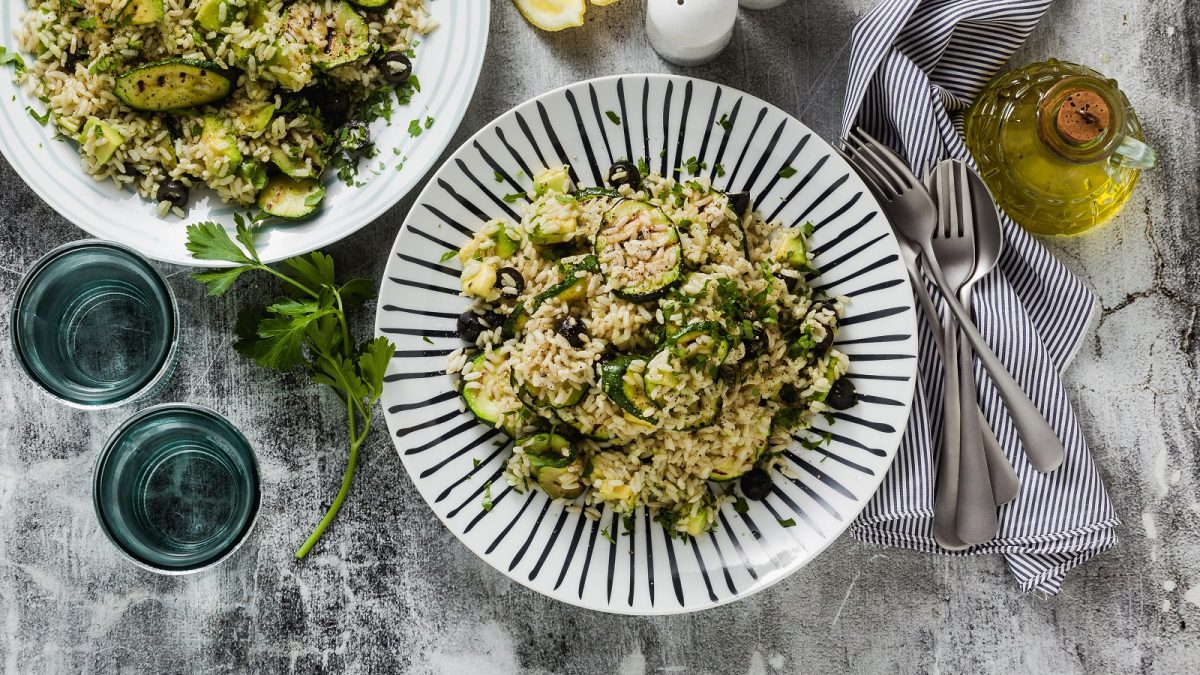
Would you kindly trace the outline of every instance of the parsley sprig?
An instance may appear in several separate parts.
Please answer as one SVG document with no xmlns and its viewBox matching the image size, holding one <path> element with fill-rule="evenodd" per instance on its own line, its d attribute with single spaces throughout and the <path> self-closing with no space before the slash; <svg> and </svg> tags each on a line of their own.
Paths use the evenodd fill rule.
<svg viewBox="0 0 1200 675">
<path fill-rule="evenodd" d="M 235 215 L 236 235 L 232 240 L 221 225 L 210 221 L 187 226 L 187 248 L 196 259 L 232 263 L 236 266 L 193 275 L 215 296 L 224 295 L 243 274 L 253 271 L 265 272 L 281 280 L 292 294 L 238 320 L 236 349 L 263 367 L 285 370 L 301 365 L 311 374 L 313 381 L 331 388 L 346 407 L 349 436 L 349 456 L 340 489 L 323 518 L 295 555 L 301 559 L 312 549 L 337 514 L 349 490 L 355 472 L 359 450 L 370 432 L 373 406 L 381 396 L 385 370 L 396 348 L 382 336 L 356 347 L 345 313 L 373 295 L 373 284 L 367 279 L 355 279 L 341 285 L 335 280 L 333 258 L 318 251 L 281 262 L 287 274 L 263 263 L 255 250 L 253 221 L 249 226 L 240 215 Z"/>
</svg>

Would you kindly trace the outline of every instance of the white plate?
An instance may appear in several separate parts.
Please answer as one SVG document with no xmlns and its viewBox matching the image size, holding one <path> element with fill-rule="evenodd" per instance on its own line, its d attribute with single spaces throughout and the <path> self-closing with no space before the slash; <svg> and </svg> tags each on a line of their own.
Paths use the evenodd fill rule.
<svg viewBox="0 0 1200 675">
<path fill-rule="evenodd" d="M 480 72 L 488 35 L 490 0 L 426 0 L 427 9 L 440 26 L 424 37 L 416 50 L 414 70 L 423 87 L 409 105 L 397 108 L 389 127 L 381 119 L 372 125 L 372 136 L 381 152 L 377 159 L 364 162 L 360 178 L 368 184 L 359 188 L 348 187 L 332 175 L 327 178 L 328 194 L 319 215 L 301 223 L 270 226 L 260 237 L 259 252 L 266 261 L 273 261 L 326 246 L 360 229 L 391 207 L 421 179 L 444 150 L 466 111 Z M 185 248 L 187 223 L 214 219 L 232 228 L 234 208 L 208 193 L 197 192 L 185 219 L 158 219 L 153 204 L 108 182 L 98 182 L 83 172 L 75 144 L 54 139 L 53 125 L 41 126 L 26 112 L 27 105 L 42 113 L 46 107 L 15 84 L 7 67 L 0 75 L 0 150 L 24 181 L 57 212 L 93 236 L 120 242 L 151 258 L 186 265 L 213 265 L 194 261 Z M 26 8 L 25 0 L 1 0 L 0 25 L 12 32 Z M 414 139 L 407 132 L 409 119 L 428 116 L 435 119 L 433 126 Z M 384 160 L 386 169 L 374 176 L 370 169 Z M 10 32 L 3 44 L 15 44 Z M 402 170 L 393 168 L 405 156 Z"/>
<path fill-rule="evenodd" d="M 911 291 L 895 239 L 865 185 L 827 144 L 794 118 L 755 97 L 702 80 L 660 75 L 631 75 L 590 80 L 548 93 L 505 114 L 474 136 L 443 165 L 417 200 L 394 244 L 380 292 L 376 331 L 398 345 L 383 396 L 387 424 L 413 482 L 441 520 L 472 550 L 510 578 L 552 597 L 591 609 L 632 614 L 675 614 L 725 603 L 771 585 L 810 561 L 847 527 L 874 493 L 893 458 L 909 414 L 915 383 L 917 343 Z M 750 191 L 764 215 L 794 226 L 810 220 L 817 225 L 811 240 L 822 273 L 812 283 L 833 293 L 853 296 L 836 345 L 851 357 L 850 377 L 860 393 L 859 405 L 815 426 L 832 434 L 830 446 L 808 451 L 798 443 L 786 455 L 798 479 L 776 476 L 773 493 L 741 515 L 728 505 L 722 509 L 716 530 L 686 544 L 669 538 L 644 509 L 635 515 L 635 533 L 610 543 L 601 533 L 614 516 L 607 509 L 600 524 L 564 510 L 537 490 L 518 495 L 500 477 L 512 444 L 464 412 L 445 372 L 445 356 L 462 344 L 455 335 L 455 318 L 468 304 L 458 293 L 458 263 L 438 261 L 446 251 L 459 248 L 482 222 L 493 217 L 518 218 L 502 195 L 530 188 L 530 174 L 547 165 L 571 163 L 582 185 L 599 185 L 613 160 L 646 157 L 654 171 L 665 173 L 695 155 L 719 188 Z M 494 508 L 485 511 L 482 496 L 489 481 Z M 789 179 L 778 175 L 788 165 L 797 170 Z M 623 120 L 618 126 L 606 117 L 610 109 Z M 730 130 L 717 123 L 728 114 Z M 718 163 L 727 173 L 715 176 Z"/>
</svg>

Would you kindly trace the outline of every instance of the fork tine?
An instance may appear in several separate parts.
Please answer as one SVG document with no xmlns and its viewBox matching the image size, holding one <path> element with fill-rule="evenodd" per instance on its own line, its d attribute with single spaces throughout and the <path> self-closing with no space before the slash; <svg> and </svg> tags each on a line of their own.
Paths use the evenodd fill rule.
<svg viewBox="0 0 1200 675">
<path fill-rule="evenodd" d="M 871 161 L 879 173 L 887 177 L 892 184 L 896 186 L 897 193 L 913 187 L 913 182 L 897 171 L 893 163 L 888 156 L 896 157 L 890 151 L 877 142 L 858 140 L 861 144 L 860 153 Z"/>
<path fill-rule="evenodd" d="M 862 162 L 852 157 L 840 148 L 834 147 L 835 151 L 854 169 L 859 177 L 863 179 L 868 188 L 879 201 L 890 201 L 890 197 L 888 193 L 882 189 L 873 173 L 866 168 L 861 166 Z"/>
<path fill-rule="evenodd" d="M 966 165 L 960 162 L 955 162 L 956 175 L 958 186 L 956 192 L 961 208 L 958 236 L 962 237 L 969 241 L 974 241 L 974 233 L 975 223 L 973 211 L 972 193 Z"/>
<path fill-rule="evenodd" d="M 936 181 L 938 197 L 937 224 L 933 234 L 933 238 L 948 238 L 952 225 L 952 219 L 956 217 L 956 205 L 954 201 L 955 193 L 951 168 L 947 163 L 943 162 L 936 167 Z"/>
<path fill-rule="evenodd" d="M 875 152 L 888 168 L 896 173 L 902 186 L 909 189 L 920 186 L 920 182 L 918 177 L 913 174 L 904 160 L 887 146 L 877 139 L 873 137 L 860 128 L 855 128 L 851 133 L 856 135 L 864 145 Z"/>
<path fill-rule="evenodd" d="M 873 174 L 881 187 L 887 187 L 886 192 L 894 196 L 902 193 L 905 189 L 904 184 L 894 172 L 888 169 L 884 163 L 871 152 L 869 146 L 864 145 L 857 139 L 851 137 L 850 149 L 855 155 L 857 165 Z"/>
</svg>

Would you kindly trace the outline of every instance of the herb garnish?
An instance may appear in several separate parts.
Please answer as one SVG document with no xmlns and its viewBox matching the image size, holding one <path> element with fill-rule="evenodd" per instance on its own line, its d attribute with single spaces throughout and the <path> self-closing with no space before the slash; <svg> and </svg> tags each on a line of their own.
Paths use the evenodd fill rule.
<svg viewBox="0 0 1200 675">
<path fill-rule="evenodd" d="M 240 214 L 235 214 L 236 244 L 220 225 L 210 221 L 187 226 L 187 248 L 195 259 L 235 263 L 231 267 L 193 275 L 207 287 L 209 295 L 222 296 L 245 272 L 260 271 L 275 276 L 292 289 L 291 295 L 238 319 L 236 350 L 264 367 L 285 370 L 302 365 L 315 382 L 330 387 L 346 406 L 349 436 L 349 454 L 341 487 L 324 517 L 295 555 L 302 559 L 313 547 L 336 516 L 351 486 L 360 448 L 370 432 L 373 407 L 382 394 L 383 376 L 396 348 L 382 336 L 356 347 L 346 319 L 346 310 L 362 303 L 373 294 L 374 284 L 366 279 L 355 279 L 341 285 L 335 280 L 333 258 L 319 252 L 287 259 L 281 264 L 289 273 L 282 272 L 263 263 L 255 250 L 253 220 L 249 226 Z"/>
<path fill-rule="evenodd" d="M 794 167 L 790 166 L 786 166 L 778 172 L 779 177 L 786 179 L 790 178 L 795 175 L 797 171 Z"/>
<path fill-rule="evenodd" d="M 616 125 L 621 125 L 621 120 L 620 116 L 611 110 L 606 110 L 605 114 L 612 123 Z"/>
<path fill-rule="evenodd" d="M 790 528 L 796 525 L 795 519 L 789 518 L 785 520 L 778 520 L 778 522 L 782 527 L 786 528 Z"/>
<path fill-rule="evenodd" d="M 717 122 L 717 123 L 721 128 L 727 132 L 732 128 L 732 124 L 728 117 L 727 113 L 723 113 Z"/>
<path fill-rule="evenodd" d="M 733 507 L 736 513 L 743 514 L 749 512 L 749 507 L 748 502 L 743 498 L 739 496 L 734 500 Z"/>
<path fill-rule="evenodd" d="M 37 113 L 31 106 L 26 106 L 26 110 L 33 119 L 37 121 L 40 125 L 45 126 L 48 122 L 51 116 L 51 112 L 48 110 L 42 114 Z"/>
<path fill-rule="evenodd" d="M 714 167 L 715 174 L 719 177 L 723 177 L 726 172 L 725 168 L 722 163 L 717 163 Z"/>
<path fill-rule="evenodd" d="M 0 46 L 0 65 L 6 65 L 11 63 L 18 74 L 23 73 L 26 69 L 26 65 L 21 54 L 17 51 L 9 51 L 4 46 Z"/>
<path fill-rule="evenodd" d="M 443 253 L 438 262 L 444 262 L 449 260 L 457 255 L 458 251 L 454 250 L 450 250 L 444 253 Z"/>
<path fill-rule="evenodd" d="M 492 500 L 491 488 L 492 484 L 490 480 L 485 484 L 483 496 L 483 500 L 481 505 L 484 511 L 489 511 L 493 508 L 494 504 Z"/>
<path fill-rule="evenodd" d="M 616 542 L 614 538 L 610 532 L 608 527 L 606 527 L 601 530 L 600 534 L 607 540 L 612 544 L 615 544 Z"/>
</svg>

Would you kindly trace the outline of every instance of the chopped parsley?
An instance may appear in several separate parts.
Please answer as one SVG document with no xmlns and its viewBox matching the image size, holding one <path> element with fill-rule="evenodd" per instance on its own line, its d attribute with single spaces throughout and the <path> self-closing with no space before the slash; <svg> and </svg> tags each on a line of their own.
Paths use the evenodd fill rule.
<svg viewBox="0 0 1200 675">
<path fill-rule="evenodd" d="M 507 203 L 513 203 L 527 196 L 525 192 L 516 192 L 507 194 L 502 197 L 503 201 Z"/>
<path fill-rule="evenodd" d="M 105 55 L 95 60 L 88 69 L 89 73 L 105 73 L 114 69 L 114 65 L 110 56 Z"/>
<path fill-rule="evenodd" d="M 725 168 L 722 163 L 718 163 L 714 166 L 714 170 L 717 177 L 723 177 L 726 172 Z"/>
<path fill-rule="evenodd" d="M 699 160 L 693 156 L 685 160 L 683 168 L 691 175 L 695 175 L 699 174 L 701 170 L 707 168 L 707 163 Z"/>
<path fill-rule="evenodd" d="M 440 256 L 439 262 L 444 262 L 453 258 L 457 255 L 458 251 L 453 250 L 449 250 Z"/>
<path fill-rule="evenodd" d="M 9 51 L 4 47 L 0 45 L 0 65 L 12 64 L 15 70 L 18 74 L 24 72 L 26 68 L 25 63 L 21 55 L 18 51 Z"/>
<path fill-rule="evenodd" d="M 95 17 L 88 17 L 75 20 L 74 25 L 83 30 L 89 32 L 93 31 L 97 26 L 97 21 Z"/>
<path fill-rule="evenodd" d="M 610 532 L 608 527 L 604 527 L 600 532 L 603 537 L 611 543 L 615 545 L 616 541 Z"/>
<path fill-rule="evenodd" d="M 426 130 L 432 127 L 434 122 L 434 118 L 430 116 L 427 116 L 424 121 L 423 126 Z"/>
<path fill-rule="evenodd" d="M 784 520 L 778 520 L 780 525 L 785 528 L 790 528 L 795 526 L 796 524 L 795 520 L 791 518 Z"/>
<path fill-rule="evenodd" d="M 472 458 L 472 465 L 473 469 L 477 469 L 481 464 L 481 461 L 477 458 Z"/>
<path fill-rule="evenodd" d="M 26 106 L 26 109 L 31 117 L 39 123 L 40 125 L 45 126 L 48 122 L 51 116 L 51 114 L 49 110 L 42 114 L 37 113 L 31 106 Z"/>
<path fill-rule="evenodd" d="M 423 129 L 421 123 L 419 119 L 414 119 L 410 121 L 407 131 L 410 137 L 417 137 L 422 133 Z"/>
<path fill-rule="evenodd" d="M 498 171 L 494 171 L 494 178 L 495 182 L 503 182 L 504 178 L 502 174 L 497 170 Z"/>
<path fill-rule="evenodd" d="M 433 344 L 433 341 L 427 336 L 422 336 L 422 340 L 426 343 L 429 344 Z"/>
<path fill-rule="evenodd" d="M 648 176 L 650 172 L 646 158 L 639 158 L 637 161 L 637 165 L 639 172 L 643 177 Z"/>
<path fill-rule="evenodd" d="M 778 172 L 779 177 L 786 179 L 790 178 L 796 174 L 797 170 L 791 166 L 786 166 Z"/>
<path fill-rule="evenodd" d="M 731 129 L 732 123 L 729 119 L 727 113 L 723 113 L 717 122 L 719 126 L 727 132 Z"/>
<path fill-rule="evenodd" d="M 490 511 L 494 506 L 491 493 L 491 481 L 489 481 L 485 484 L 483 496 L 482 507 L 485 511 Z"/>
<path fill-rule="evenodd" d="M 612 123 L 616 125 L 621 125 L 621 117 L 611 110 L 609 110 L 604 113 Z"/>
<path fill-rule="evenodd" d="M 734 511 L 740 514 L 743 514 L 749 511 L 749 507 L 748 503 L 745 499 L 741 497 L 737 497 L 733 504 Z"/>
</svg>

